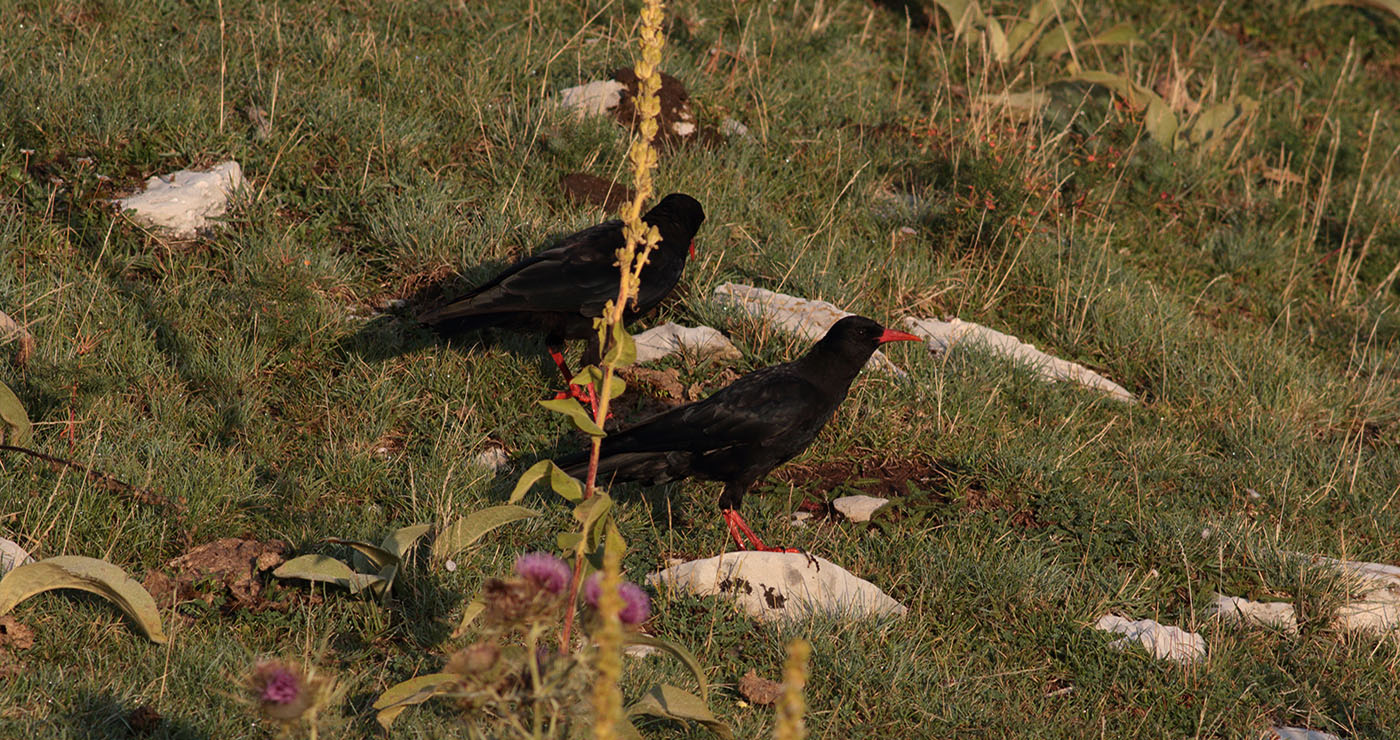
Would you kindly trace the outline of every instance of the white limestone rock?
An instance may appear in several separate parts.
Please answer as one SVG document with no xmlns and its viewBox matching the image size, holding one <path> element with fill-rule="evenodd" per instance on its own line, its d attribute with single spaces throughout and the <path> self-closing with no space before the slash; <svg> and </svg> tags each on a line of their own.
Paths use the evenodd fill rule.
<svg viewBox="0 0 1400 740">
<path fill-rule="evenodd" d="M 854 495 L 837 498 L 832 502 L 832 506 L 852 522 L 868 522 L 876 510 L 888 503 L 888 499 L 863 495 Z"/>
<path fill-rule="evenodd" d="M 614 80 L 603 80 L 561 90 L 557 101 L 561 107 L 574 110 L 580 118 L 591 116 L 602 115 L 619 105 L 625 85 Z"/>
<path fill-rule="evenodd" d="M 718 129 L 723 136 L 730 138 L 744 138 L 749 136 L 749 129 L 741 122 L 733 118 L 725 118 L 721 123 Z"/>
<path fill-rule="evenodd" d="M 0 574 L 34 561 L 27 551 L 17 543 L 5 538 L 0 538 Z"/>
<path fill-rule="evenodd" d="M 1211 607 L 1213 615 L 1224 620 L 1278 628 L 1290 633 L 1297 633 L 1298 629 L 1294 606 L 1286 602 L 1259 602 L 1217 593 Z"/>
<path fill-rule="evenodd" d="M 820 339 L 833 324 L 850 314 L 825 301 L 804 299 L 743 284 L 724 283 L 715 288 L 714 296 L 717 303 L 739 309 L 755 317 L 771 322 L 774 326 L 813 341 Z M 867 369 L 876 369 L 902 376 L 908 374 L 895 365 L 881 352 L 877 350 L 866 365 Z"/>
<path fill-rule="evenodd" d="M 791 553 L 740 551 L 672 566 L 647 576 L 647 583 L 659 589 L 665 586 L 684 590 L 700 595 L 726 595 L 734 598 L 745 612 L 759 621 L 773 621 L 825 614 L 854 619 L 870 617 L 904 616 L 908 610 L 877 587 L 823 558 Z"/>
<path fill-rule="evenodd" d="M 1360 561 L 1339 560 L 1323 556 L 1312 556 L 1297 553 L 1314 563 L 1330 565 L 1355 578 L 1360 584 L 1359 597 L 1338 608 L 1334 623 L 1342 630 L 1376 633 L 1387 633 L 1400 627 L 1400 566 Z"/>
<path fill-rule="evenodd" d="M 1140 644 L 1154 657 L 1184 663 L 1191 663 L 1206 658 L 1206 645 L 1202 636 L 1176 627 L 1164 625 L 1149 619 L 1133 621 L 1113 614 L 1106 614 L 1098 619 L 1094 625 L 1096 629 L 1122 634 L 1126 636 L 1109 644 L 1109 647 L 1123 651 L 1133 644 Z"/>
<path fill-rule="evenodd" d="M 1342 740 L 1339 736 L 1321 731 L 1295 727 L 1273 727 L 1270 734 L 1262 740 Z"/>
<path fill-rule="evenodd" d="M 687 327 L 672 322 L 668 322 L 634 336 L 637 354 L 636 362 L 640 364 L 653 362 L 678 352 L 688 352 L 700 359 L 739 360 L 742 353 L 719 331 L 709 326 Z"/>
<path fill-rule="evenodd" d="M 472 459 L 472 465 L 494 472 L 504 468 L 509 464 L 509 459 L 504 450 L 500 447 L 492 446 L 479 451 Z"/>
<path fill-rule="evenodd" d="M 1104 392 L 1114 399 L 1132 404 L 1138 400 L 1124 388 L 1093 371 L 1080 365 L 1049 355 L 1014 337 L 980 325 L 955 318 L 949 321 L 906 317 L 905 324 L 910 332 L 925 339 L 931 353 L 940 354 L 963 342 L 981 345 L 992 352 L 1033 368 L 1048 381 L 1073 381 Z"/>
<path fill-rule="evenodd" d="M 240 165 L 235 161 L 229 160 L 218 164 L 208 171 L 181 170 L 164 176 L 153 176 L 147 179 L 144 191 L 115 201 L 122 211 L 131 211 L 136 220 L 168 231 L 178 238 L 194 238 L 199 230 L 211 225 L 211 220 L 227 213 L 229 197 L 245 185 Z"/>
</svg>

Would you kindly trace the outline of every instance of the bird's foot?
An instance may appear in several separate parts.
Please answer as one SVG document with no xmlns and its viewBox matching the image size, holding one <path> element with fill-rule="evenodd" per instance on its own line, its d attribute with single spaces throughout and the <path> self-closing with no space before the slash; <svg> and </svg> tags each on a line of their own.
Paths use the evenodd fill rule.
<svg viewBox="0 0 1400 740">
<path fill-rule="evenodd" d="M 745 521 L 738 511 L 730 509 L 726 509 L 721 511 L 730 535 L 741 550 L 746 550 L 764 552 L 778 552 L 800 554 L 806 555 L 809 561 L 816 562 L 805 550 L 798 548 L 769 547 L 762 540 Z M 744 541 L 745 536 L 750 542 Z"/>
<path fill-rule="evenodd" d="M 588 406 L 596 419 L 598 408 L 597 395 L 592 385 L 578 385 L 570 384 L 566 390 L 560 391 L 555 394 L 555 400 L 573 398 Z M 607 419 L 612 419 L 612 413 L 609 412 Z"/>
</svg>

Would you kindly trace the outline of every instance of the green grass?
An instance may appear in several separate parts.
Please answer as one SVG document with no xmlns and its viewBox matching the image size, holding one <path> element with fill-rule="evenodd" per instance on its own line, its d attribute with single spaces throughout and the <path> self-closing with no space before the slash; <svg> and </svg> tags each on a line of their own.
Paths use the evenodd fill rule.
<svg viewBox="0 0 1400 740">
<path fill-rule="evenodd" d="M 1255 738 L 1270 724 L 1303 725 L 1355 738 L 1388 738 L 1400 724 L 1396 638 L 1338 633 L 1328 623 L 1348 584 L 1279 555 L 1281 550 L 1400 562 L 1396 285 L 1385 280 L 1400 259 L 1395 110 L 1400 20 L 1343 7 L 1295 17 L 1286 2 L 1215 6 L 1124 3 L 1084 10 L 1093 29 L 1131 20 L 1145 43 L 1092 56 L 1093 65 L 1153 85 L 1177 54 L 1198 99 L 1255 98 L 1260 109 L 1213 151 L 1167 152 L 1141 134 L 1141 116 L 1096 99 L 1066 134 L 977 107 L 977 95 L 1027 88 L 951 37 L 945 17 L 851 3 L 737 4 L 704 1 L 672 8 L 664 68 L 686 82 L 705 122 L 738 117 L 755 138 L 666 154 L 657 187 L 695 194 L 709 214 L 678 300 L 655 317 L 724 328 L 744 353 L 740 372 L 796 356 L 806 344 L 720 311 L 706 300 L 716 284 L 732 280 L 833 302 L 884 321 L 955 313 L 1102 371 L 1144 401 L 1129 408 L 972 352 L 937 359 L 905 346 L 891 352 L 914 382 L 864 376 L 812 449 L 745 504 L 749 518 L 775 539 L 812 550 L 875 582 L 911 608 L 901 622 L 757 626 L 723 602 L 660 594 L 654 631 L 695 648 L 718 687 L 714 707 L 746 739 L 768 735 L 773 711 L 738 703 L 737 680 L 750 668 L 777 679 L 789 637 L 814 641 L 809 723 L 813 737 Z M 629 63 L 635 7 L 600 3 L 233 3 L 213 4 L 92 2 L 11 3 L 0 44 L 0 308 L 28 325 L 38 344 L 27 365 L 0 347 L 0 373 L 36 419 L 36 445 L 187 502 L 181 517 L 18 457 L 0 460 L 0 531 L 38 554 L 103 556 L 139 577 L 196 544 L 227 536 L 285 539 L 300 551 L 336 552 L 323 537 L 377 538 L 394 526 L 449 519 L 505 498 L 514 476 L 493 477 L 466 462 L 490 440 L 523 462 L 573 444 L 562 421 L 532 405 L 557 383 L 534 338 L 444 347 L 372 315 L 387 302 L 455 270 L 472 280 L 603 214 L 567 204 L 556 183 L 568 171 L 618 176 L 627 142 L 610 122 L 575 123 L 548 105 L 549 95 Z M 129 737 L 125 714 L 146 703 L 166 717 L 154 737 L 260 737 L 235 682 L 257 656 L 326 647 L 322 666 L 346 683 L 344 737 L 379 736 L 369 706 L 387 685 L 440 668 L 465 601 L 524 550 L 547 548 L 571 520 L 561 501 L 538 497 L 547 516 L 495 532 L 451 572 L 420 558 L 389 605 L 285 582 L 270 586 L 287 611 L 180 607 L 168 648 L 144 643 L 106 602 L 70 592 L 40 596 L 15 612 L 37 638 L 0 690 L 0 737 Z M 210 239 L 173 243 L 127 222 L 103 204 L 148 176 L 230 158 L 241 162 L 253 192 Z M 711 484 L 689 483 L 655 491 L 619 490 L 629 576 L 637 580 L 671 554 L 710 555 L 725 547 Z M 846 461 L 871 468 L 911 461 L 940 472 L 872 536 L 861 524 L 789 528 L 788 515 L 804 498 L 827 501 L 836 483 L 803 472 Z M 1088 625 L 1106 611 L 1202 631 L 1210 660 L 1190 669 L 1112 650 Z M 1202 610 L 1215 591 L 1296 603 L 1301 635 L 1211 625 Z M 445 702 L 405 713 L 394 737 L 451 737 L 459 728 Z M 659 677 L 684 682 L 680 666 L 629 662 L 628 697 Z M 240 110 L 254 104 L 271 114 L 271 135 L 260 140 Z M 647 736 L 700 737 L 703 730 L 658 722 Z M 716 368 L 675 363 L 688 383 L 714 377 Z M 1064 74 L 1055 60 L 1026 66 L 1038 81 Z M 887 191 L 919 196 L 915 209 L 882 204 Z M 1264 176 L 1271 166 L 1304 179 L 1282 186 Z"/>
</svg>

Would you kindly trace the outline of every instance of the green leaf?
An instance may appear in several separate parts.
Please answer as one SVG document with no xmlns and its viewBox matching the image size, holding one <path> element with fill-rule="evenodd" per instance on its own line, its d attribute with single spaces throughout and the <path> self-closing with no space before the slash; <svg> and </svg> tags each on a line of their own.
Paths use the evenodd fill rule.
<svg viewBox="0 0 1400 740">
<path fill-rule="evenodd" d="M 984 16 L 976 0 L 934 0 L 935 4 L 947 13 L 953 24 L 954 39 L 956 42 L 968 28 L 979 25 L 983 22 Z"/>
<path fill-rule="evenodd" d="M 0 381 L 0 443 L 16 446 L 26 446 L 32 441 L 32 424 L 21 401 L 11 390 L 8 386 Z"/>
<path fill-rule="evenodd" d="M 372 707 L 377 711 L 377 721 L 386 731 L 399 714 L 409 707 L 423 703 L 434 697 L 452 692 L 459 685 L 461 678 L 455 674 L 445 673 L 434 673 L 413 678 L 390 687 L 376 700 Z"/>
<path fill-rule="evenodd" d="M 559 550 L 563 552 L 572 552 L 577 549 L 584 536 L 582 532 L 573 531 L 569 532 L 563 532 L 556 536 L 556 544 Z"/>
<path fill-rule="evenodd" d="M 674 656 L 688 668 L 698 682 L 700 698 L 708 698 L 708 681 L 703 667 L 694 654 L 686 648 L 678 643 L 658 637 L 636 632 L 629 632 L 624 635 L 624 646 L 643 645 L 663 650 Z"/>
<path fill-rule="evenodd" d="M 1004 63 L 1010 60 L 1010 48 L 1007 37 L 1000 23 L 994 17 L 988 16 L 985 19 L 985 25 L 989 46 L 994 59 L 999 63 Z"/>
<path fill-rule="evenodd" d="M 1038 58 L 1048 59 L 1071 50 L 1075 46 L 1071 35 L 1078 26 L 1078 21 L 1071 20 L 1060 25 L 1045 33 L 1036 48 L 1035 53 Z"/>
<path fill-rule="evenodd" d="M 427 533 L 432 527 L 432 523 L 422 523 L 404 527 L 391 532 L 385 539 L 381 545 L 382 550 L 394 554 L 396 559 L 400 561 L 417 540 Z"/>
<path fill-rule="evenodd" d="M 538 516 L 540 512 L 514 505 L 498 505 L 474 512 L 446 527 L 436 538 L 432 546 L 432 557 L 437 560 L 444 560 L 455 555 L 473 544 L 488 532 L 506 524 L 523 519 Z"/>
<path fill-rule="evenodd" d="M 119 567 L 103 560 L 79 556 L 59 556 L 11 569 L 0 581 L 0 616 L 9 613 L 15 606 L 36 594 L 55 589 L 77 589 L 97 594 L 114 603 L 135 622 L 147 638 L 156 643 L 166 643 L 168 638 L 164 633 L 156 604 L 148 592 Z"/>
<path fill-rule="evenodd" d="M 699 722 L 722 738 L 729 739 L 733 737 L 728 725 L 716 718 L 709 708 L 705 701 L 679 688 L 666 684 L 658 684 L 639 700 L 627 709 L 627 715 L 647 715 L 678 720 Z"/>
<path fill-rule="evenodd" d="M 604 357 L 604 363 L 616 368 L 630 366 L 636 362 L 636 348 L 634 339 L 626 330 L 621 322 L 612 326 L 611 331 L 611 341 L 608 349 Z"/>
<path fill-rule="evenodd" d="M 543 400 L 536 402 L 540 405 L 549 410 L 566 415 L 580 431 L 591 436 L 605 436 L 605 432 L 599 427 L 575 398 L 562 398 L 564 399 Z"/>
<path fill-rule="evenodd" d="M 469 603 L 465 609 L 458 626 L 450 636 L 455 639 L 464 635 L 474 621 L 485 609 L 485 603 L 480 599 L 476 599 Z"/>
<path fill-rule="evenodd" d="M 625 719 L 619 721 L 615 726 L 615 730 L 618 735 L 625 740 L 645 740 L 644 737 L 630 721 Z"/>
<path fill-rule="evenodd" d="M 1166 103 L 1158 101 L 1152 101 L 1148 105 L 1144 120 L 1144 125 L 1150 137 L 1168 151 L 1176 151 L 1176 137 L 1179 125 L 1177 117 Z"/>
<path fill-rule="evenodd" d="M 549 475 L 551 488 L 569 501 L 577 502 L 582 499 L 582 485 L 566 473 L 550 460 L 542 460 L 529 468 L 520 478 L 512 492 L 509 500 L 512 504 L 521 500 L 531 487 L 547 474 Z"/>
<path fill-rule="evenodd" d="M 1400 0 L 1311 0 L 1300 9 L 1299 13 L 1305 13 L 1329 6 L 1346 6 L 1362 8 L 1369 8 L 1387 12 L 1400 20 Z"/>
<path fill-rule="evenodd" d="M 1124 22 L 1115 25 L 1108 29 L 1081 43 L 1080 47 L 1093 46 L 1115 46 L 1128 45 L 1134 43 L 1142 43 L 1142 40 L 1130 23 Z"/>
<path fill-rule="evenodd" d="M 592 385 L 596 387 L 601 384 L 603 373 L 601 369 L 593 365 L 589 365 L 580 370 L 568 383 L 579 386 Z"/>
<path fill-rule="evenodd" d="M 1229 127 L 1242 120 L 1254 110 L 1257 104 L 1251 99 L 1242 97 L 1240 100 L 1220 103 L 1202 111 L 1190 128 L 1187 135 L 1189 141 L 1194 145 L 1212 143 Z"/>
<path fill-rule="evenodd" d="M 588 541 L 585 550 L 590 551 L 595 550 L 600 542 L 603 530 L 600 525 L 604 522 L 612 506 L 612 501 L 608 494 L 601 491 L 595 491 L 594 495 L 577 505 L 573 511 L 573 517 L 582 524 L 581 529 Z"/>
<path fill-rule="evenodd" d="M 379 574 L 358 574 L 342 561 L 328 556 L 316 554 L 300 556 L 284 563 L 272 573 L 276 577 L 287 579 L 297 579 L 330 583 L 344 587 L 354 594 L 385 579 Z"/>
<path fill-rule="evenodd" d="M 398 562 L 398 556 L 378 546 L 364 542 L 333 537 L 329 537 L 322 540 L 328 543 L 349 546 L 367 558 L 375 569 L 380 569 Z"/>
</svg>

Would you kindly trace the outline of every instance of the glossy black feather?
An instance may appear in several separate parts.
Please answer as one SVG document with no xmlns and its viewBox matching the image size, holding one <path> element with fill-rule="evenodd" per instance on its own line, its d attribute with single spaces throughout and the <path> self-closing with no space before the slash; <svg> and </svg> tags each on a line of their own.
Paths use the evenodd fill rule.
<svg viewBox="0 0 1400 740">
<path fill-rule="evenodd" d="M 737 509 L 744 493 L 768 472 L 806 450 L 846 396 L 851 383 L 877 347 L 884 328 L 870 319 L 853 315 L 836 323 L 820 341 L 798 360 L 753 371 L 701 401 L 674 408 L 603 439 L 597 480 L 633 481 L 656 485 L 692 476 L 727 483 L 719 504 L 725 509 Z M 570 474 L 581 478 L 587 471 L 587 453 L 577 453 L 558 463 Z"/>
<path fill-rule="evenodd" d="M 554 342 L 591 336 L 593 319 L 600 315 L 606 303 L 617 295 L 619 274 L 615 254 L 623 245 L 623 222 L 614 220 L 576 232 L 549 249 L 518 261 L 487 282 L 449 304 L 422 314 L 417 319 L 445 336 L 453 336 L 477 329 L 496 326 L 519 331 L 545 334 Z M 662 238 L 643 271 L 637 304 L 625 317 L 629 321 L 654 309 L 679 282 L 692 241 L 705 218 L 700 203 L 688 195 L 676 193 L 666 196 L 642 218 L 659 229 Z"/>
</svg>

